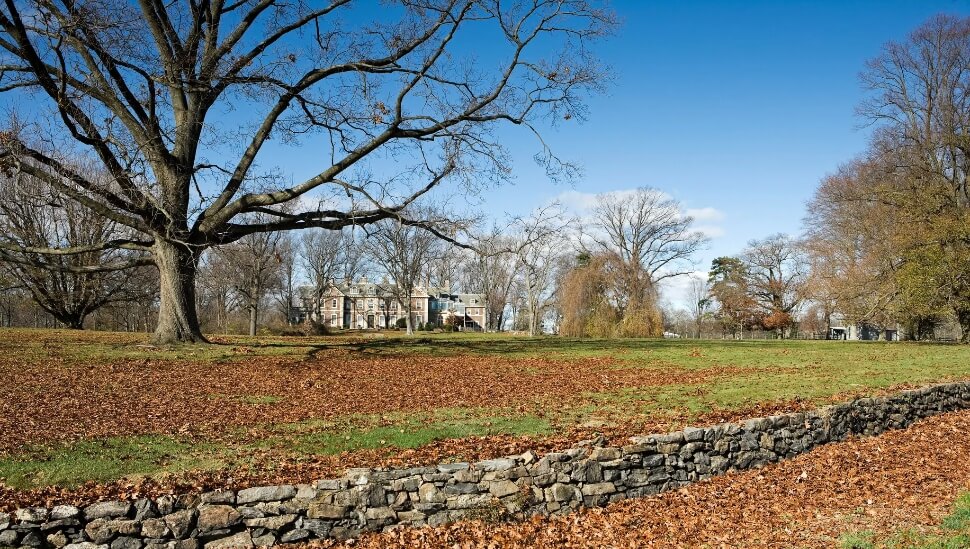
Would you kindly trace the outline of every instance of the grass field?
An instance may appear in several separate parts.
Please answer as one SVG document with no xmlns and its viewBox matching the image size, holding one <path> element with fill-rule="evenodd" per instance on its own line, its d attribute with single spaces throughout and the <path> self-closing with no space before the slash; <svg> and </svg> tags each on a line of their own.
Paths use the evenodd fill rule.
<svg viewBox="0 0 970 549">
<path fill-rule="evenodd" d="M 438 334 L 408 338 L 392 334 L 306 338 L 216 338 L 216 345 L 166 349 L 148 346 L 145 335 L 32 330 L 0 330 L 0 478 L 7 495 L 24 502 L 32 490 L 90 490 L 90 482 L 126 485 L 147 479 L 161 487 L 180 482 L 197 484 L 205 480 L 241 482 L 331 474 L 346 466 L 449 459 L 464 460 L 505 454 L 531 447 L 557 447 L 601 432 L 612 438 L 816 405 L 891 388 L 970 377 L 970 348 L 956 345 L 806 341 L 577 340 L 478 334 Z"/>
</svg>

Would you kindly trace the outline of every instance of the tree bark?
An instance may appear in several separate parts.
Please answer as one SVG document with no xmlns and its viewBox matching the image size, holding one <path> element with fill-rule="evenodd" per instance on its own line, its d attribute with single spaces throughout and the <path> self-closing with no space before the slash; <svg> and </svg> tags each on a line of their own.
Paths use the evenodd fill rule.
<svg viewBox="0 0 970 549">
<path fill-rule="evenodd" d="M 970 307 L 959 307 L 956 311 L 957 320 L 961 328 L 961 343 L 966 344 L 970 344 Z"/>
<path fill-rule="evenodd" d="M 183 343 L 207 342 L 201 331 L 196 308 L 195 282 L 197 271 L 197 256 L 184 244 L 158 239 L 152 248 L 153 257 L 159 271 L 160 291 L 160 300 L 157 326 L 151 340 L 152 344 L 161 345 Z"/>
<path fill-rule="evenodd" d="M 414 327 L 412 321 L 412 309 L 410 305 L 410 298 L 408 298 L 408 305 L 405 309 L 406 327 L 406 335 L 410 336 L 414 334 Z"/>
<path fill-rule="evenodd" d="M 258 308 L 258 303 L 254 301 L 250 304 L 249 331 L 249 336 L 255 336 L 257 330 Z"/>
</svg>

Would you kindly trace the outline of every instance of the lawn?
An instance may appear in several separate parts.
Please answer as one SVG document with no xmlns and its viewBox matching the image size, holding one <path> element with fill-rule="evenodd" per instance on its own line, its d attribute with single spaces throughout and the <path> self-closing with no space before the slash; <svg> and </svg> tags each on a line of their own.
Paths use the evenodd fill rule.
<svg viewBox="0 0 970 549">
<path fill-rule="evenodd" d="M 410 338 L 395 334 L 339 335 L 317 338 L 215 337 L 216 345 L 163 348 L 148 346 L 144 335 L 40 330 L 0 330 L 0 507 L 56 494 L 162 489 L 220 483 L 241 484 L 279 480 L 299 481 L 341 472 L 343 467 L 492 457 L 532 448 L 556 448 L 601 433 L 617 440 L 635 434 L 796 409 L 888 389 L 970 377 L 970 347 L 933 344 L 800 341 L 579 340 L 482 334 L 430 334 Z"/>
</svg>

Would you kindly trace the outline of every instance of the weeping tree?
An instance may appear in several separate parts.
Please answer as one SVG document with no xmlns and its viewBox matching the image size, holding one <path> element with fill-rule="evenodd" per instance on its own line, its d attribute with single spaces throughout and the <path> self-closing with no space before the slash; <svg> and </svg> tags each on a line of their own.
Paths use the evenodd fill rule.
<svg viewBox="0 0 970 549">
<path fill-rule="evenodd" d="M 587 46 L 616 26 L 612 13 L 587 0 L 433 0 L 290 2 L 271 0 L 175 0 L 165 3 L 154 0 L 5 0 L 0 8 L 0 92 L 16 120 L 0 133 L 0 163 L 7 169 L 41 178 L 90 210 L 133 232 L 129 239 L 101 243 L 105 249 L 123 247 L 147 252 L 160 274 L 160 306 L 154 343 L 204 341 L 196 312 L 195 281 L 200 256 L 206 248 L 231 243 L 252 234 L 315 227 L 333 230 L 391 219 L 436 231 L 428 221 L 404 216 L 405 209 L 439 186 L 492 184 L 510 176 L 509 160 L 496 131 L 503 125 L 520 126 L 539 134 L 540 126 L 584 115 L 582 98 L 601 83 L 602 72 Z M 273 164 L 275 154 L 301 145 L 311 174 L 298 179 Z M 65 153 L 92 159 L 110 176 L 94 182 L 62 160 Z M 538 139 L 538 156 L 552 176 L 570 175 L 572 167 L 556 158 Z M 17 250 L 36 255 L 82 253 L 69 247 L 54 251 L 41 248 Z M 473 46 L 488 41 L 485 56 Z"/>
</svg>

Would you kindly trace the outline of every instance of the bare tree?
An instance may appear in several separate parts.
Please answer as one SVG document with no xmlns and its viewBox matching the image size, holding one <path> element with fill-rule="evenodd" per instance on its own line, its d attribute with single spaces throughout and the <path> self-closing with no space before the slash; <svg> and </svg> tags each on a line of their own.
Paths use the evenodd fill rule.
<svg viewBox="0 0 970 549">
<path fill-rule="evenodd" d="M 650 284 L 656 287 L 660 281 L 689 273 L 693 256 L 707 241 L 705 236 L 692 228 L 693 218 L 684 214 L 680 204 L 657 189 L 642 187 L 630 193 L 607 193 L 599 195 L 592 211 L 592 230 L 587 232 L 600 251 L 613 254 L 629 265 L 639 265 L 638 269 L 630 268 L 630 272 L 646 272 Z"/>
<path fill-rule="evenodd" d="M 392 283 L 390 290 L 394 298 L 404 314 L 407 334 L 413 335 L 414 328 L 412 311 L 415 291 L 419 284 L 426 262 L 435 255 L 437 249 L 441 244 L 441 240 L 434 234 L 420 227 L 404 223 L 400 220 L 385 220 L 374 224 L 365 241 L 365 247 L 372 261 L 380 266 Z M 433 214 L 423 213 L 424 218 L 434 218 Z"/>
<path fill-rule="evenodd" d="M 688 309 L 694 328 L 696 338 L 701 338 L 704 320 L 708 317 L 712 306 L 712 301 L 710 293 L 711 289 L 710 283 L 706 277 L 701 277 L 691 273 L 688 291 L 689 309 Z"/>
<path fill-rule="evenodd" d="M 236 293 L 241 297 L 240 303 L 249 313 L 248 333 L 252 336 L 256 335 L 261 306 L 268 293 L 282 285 L 281 274 L 282 255 L 285 245 L 283 234 L 279 232 L 252 233 L 231 244 L 216 249 L 216 253 L 224 260 Z"/>
<path fill-rule="evenodd" d="M 513 287 L 518 276 L 520 265 L 513 251 L 516 247 L 513 236 L 509 234 L 510 227 L 501 227 L 494 225 L 488 233 L 475 239 L 475 246 L 467 263 L 464 275 L 464 285 L 469 291 L 483 294 L 485 303 L 488 330 L 500 331 L 504 329 L 507 320 L 506 311 L 510 303 Z"/>
<path fill-rule="evenodd" d="M 290 234 L 281 232 L 281 237 L 276 247 L 275 253 L 278 265 L 279 282 L 276 287 L 276 299 L 283 322 L 287 326 L 292 326 L 296 322 L 295 317 L 294 305 L 298 299 L 297 292 L 298 273 L 296 244 Z"/>
<path fill-rule="evenodd" d="M 231 2 L 123 2 L 108 0 L 60 4 L 37 0 L 25 0 L 0 6 L 0 92 L 30 108 L 36 119 L 6 128 L 0 140 L 0 161 L 7 168 L 40 177 L 86 207 L 139 235 L 124 245 L 149 252 L 160 273 L 160 309 L 153 342 L 204 341 L 197 318 L 195 280 L 201 252 L 259 233 L 314 227 L 336 229 L 394 218 L 420 225 L 424 220 L 400 217 L 407 207 L 448 180 L 499 182 L 511 174 L 496 128 L 520 125 L 538 133 L 540 120 L 566 120 L 584 115 L 582 97 L 601 83 L 601 72 L 587 45 L 615 27 L 613 14 L 588 0 L 543 1 L 397 0 L 393 10 L 377 4 L 355 11 L 375 18 L 340 16 L 363 1 L 285 2 L 274 0 Z M 260 170 L 267 141 L 298 144 L 316 133 L 316 174 L 290 185 L 272 166 Z M 95 159 L 111 178 L 107 183 L 93 181 L 47 152 L 41 143 Z M 569 175 L 573 170 L 543 146 L 540 157 L 551 175 Z M 479 63 L 468 39 L 488 35 L 491 63 Z M 398 172 L 368 177 L 370 162 L 393 157 Z M 235 108 L 240 128 L 215 119 L 216 114 Z M 269 216 L 258 222 L 247 221 L 254 212 Z M 55 253 L 80 252 L 68 246 Z"/>
<path fill-rule="evenodd" d="M 298 252 L 304 270 L 307 275 L 312 288 L 309 302 L 310 318 L 315 319 L 320 313 L 325 293 L 336 277 L 344 263 L 348 246 L 354 246 L 342 231 L 314 230 L 306 231 L 301 235 Z"/>
<path fill-rule="evenodd" d="M 776 234 L 762 240 L 751 241 L 742 254 L 748 280 L 748 288 L 752 296 L 761 308 L 764 328 L 776 330 L 780 337 L 786 337 L 794 324 L 794 314 L 805 298 L 805 290 L 804 286 L 808 271 L 808 267 L 802 244 L 788 235 Z"/>
<path fill-rule="evenodd" d="M 203 324 L 207 331 L 215 331 L 223 333 L 229 333 L 229 326 L 230 314 L 238 305 L 238 297 L 235 292 L 234 273 L 234 268 L 224 254 L 216 253 L 216 250 L 210 250 L 201 257 L 197 283 L 198 287 L 197 298 Z"/>
<path fill-rule="evenodd" d="M 567 238 L 568 231 L 575 221 L 568 217 L 560 204 L 555 203 L 535 211 L 529 217 L 517 219 L 514 224 L 515 228 L 514 238 L 518 292 L 528 319 L 527 325 L 529 336 L 539 335 L 542 330 L 542 321 L 546 313 L 555 302 L 555 287 L 560 259 L 569 249 L 562 244 Z"/>
<path fill-rule="evenodd" d="M 126 231 L 115 223 L 86 208 L 40 178 L 22 173 L 0 179 L 0 260 L 5 260 L 0 266 L 3 272 L 29 293 L 42 308 L 67 327 L 78 329 L 83 328 L 86 317 L 101 308 L 114 303 L 129 303 L 139 300 L 153 301 L 158 278 L 150 267 L 133 267 L 123 272 L 113 270 L 83 269 L 87 265 L 100 265 L 129 262 L 143 254 L 118 248 L 106 250 L 99 245 L 105 241 L 123 242 Z M 62 247 L 85 251 L 71 254 L 49 254 L 43 262 L 15 250 L 37 249 L 52 250 Z M 96 180 L 99 176 L 95 173 L 86 173 L 87 178 Z"/>
</svg>

